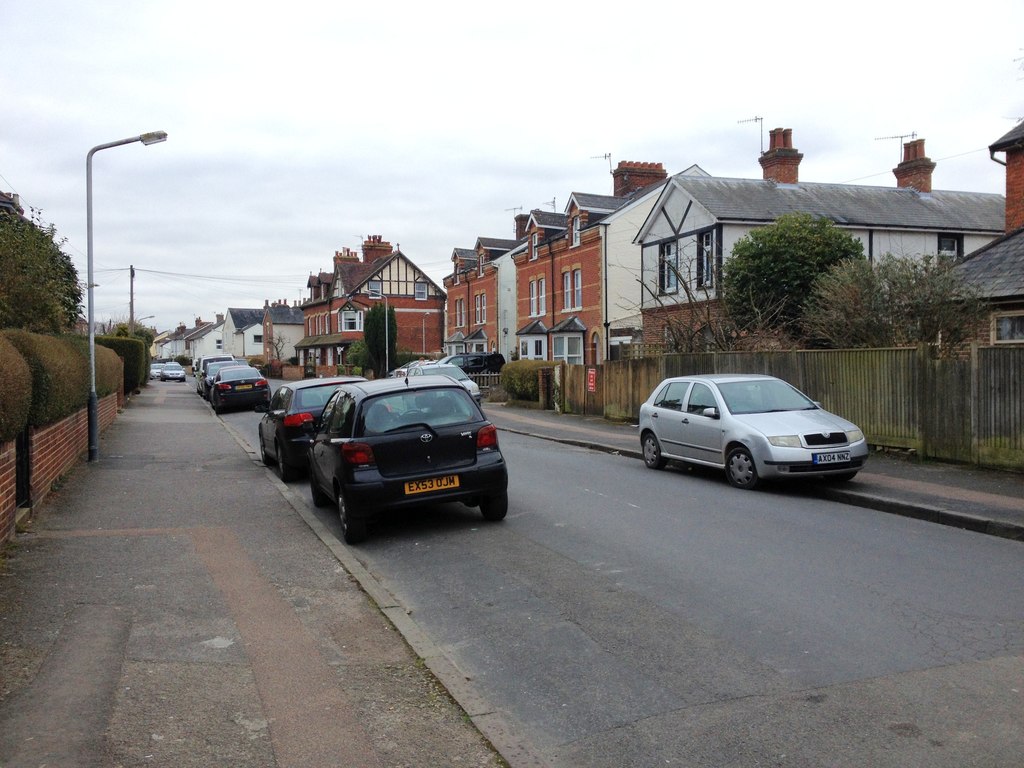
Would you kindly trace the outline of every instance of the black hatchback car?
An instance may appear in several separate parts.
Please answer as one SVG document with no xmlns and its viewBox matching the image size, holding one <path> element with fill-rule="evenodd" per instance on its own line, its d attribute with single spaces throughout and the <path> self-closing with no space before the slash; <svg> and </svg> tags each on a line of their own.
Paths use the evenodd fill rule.
<svg viewBox="0 0 1024 768">
<path fill-rule="evenodd" d="M 256 403 L 268 401 L 270 397 L 269 382 L 257 368 L 237 366 L 235 367 L 224 367 L 217 371 L 210 386 L 209 399 L 214 412 L 218 414 L 229 408 L 253 407 Z"/>
<path fill-rule="evenodd" d="M 316 424 L 309 452 L 309 479 L 313 503 L 317 506 L 337 505 L 344 540 L 352 545 L 366 538 L 368 523 L 383 510 L 452 501 L 479 507 L 485 520 L 498 521 L 506 517 L 508 477 L 495 426 L 488 421 L 467 390 L 446 376 L 422 376 L 408 379 L 385 379 L 341 385 L 328 401 Z"/>
<path fill-rule="evenodd" d="M 307 468 L 308 448 L 312 439 L 314 422 L 320 416 L 327 401 L 340 384 L 366 380 L 361 377 L 344 377 L 314 378 L 287 382 L 276 389 L 269 403 L 258 403 L 254 410 L 265 413 L 258 426 L 258 435 L 261 458 L 265 466 L 276 466 L 280 478 L 286 482 L 293 480 Z"/>
</svg>

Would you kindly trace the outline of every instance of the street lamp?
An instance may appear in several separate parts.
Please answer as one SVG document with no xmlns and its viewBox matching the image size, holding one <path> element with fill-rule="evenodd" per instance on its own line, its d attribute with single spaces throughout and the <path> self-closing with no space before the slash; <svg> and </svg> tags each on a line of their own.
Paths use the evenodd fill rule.
<svg viewBox="0 0 1024 768">
<path fill-rule="evenodd" d="M 95 153 L 102 150 L 136 142 L 148 145 L 165 141 L 168 133 L 161 131 L 155 131 L 116 141 L 95 146 L 87 154 L 86 176 L 87 188 L 87 293 L 89 337 L 88 341 L 90 377 L 90 392 L 88 404 L 88 461 L 92 462 L 98 459 L 99 429 L 98 424 L 98 401 L 96 389 L 94 307 L 93 249 L 92 206 L 92 160 Z"/>
<path fill-rule="evenodd" d="M 366 295 L 372 300 L 379 300 L 383 299 L 385 306 L 385 368 L 384 375 L 386 376 L 390 370 L 389 361 L 389 312 L 387 296 L 380 292 L 370 292 Z"/>
</svg>

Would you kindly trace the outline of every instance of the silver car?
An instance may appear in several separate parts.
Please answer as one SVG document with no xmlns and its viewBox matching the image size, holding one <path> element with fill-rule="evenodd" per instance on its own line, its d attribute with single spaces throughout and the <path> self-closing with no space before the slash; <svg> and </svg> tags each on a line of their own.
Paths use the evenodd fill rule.
<svg viewBox="0 0 1024 768">
<path fill-rule="evenodd" d="M 741 489 L 753 489 L 760 480 L 800 477 L 851 480 L 867 461 L 868 447 L 863 433 L 855 424 L 827 411 L 787 382 L 770 376 L 725 374 L 668 378 L 660 383 L 641 407 L 639 429 L 645 466 L 660 470 L 669 459 L 723 469 L 730 484 Z"/>
<path fill-rule="evenodd" d="M 456 365 L 433 363 L 422 363 L 406 369 L 406 376 L 431 375 L 445 375 L 453 379 L 466 388 L 478 405 L 481 405 L 481 392 L 478 384 L 464 371 Z"/>
</svg>

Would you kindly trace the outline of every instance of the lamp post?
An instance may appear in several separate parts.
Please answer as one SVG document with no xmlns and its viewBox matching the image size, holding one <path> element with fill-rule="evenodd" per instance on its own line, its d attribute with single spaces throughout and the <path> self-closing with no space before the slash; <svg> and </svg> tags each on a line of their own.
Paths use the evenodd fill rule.
<svg viewBox="0 0 1024 768">
<path fill-rule="evenodd" d="M 386 377 L 390 370 L 389 361 L 389 312 L 387 296 L 380 292 L 368 292 L 367 297 L 373 300 L 379 300 L 383 299 L 385 307 L 385 367 L 384 376 Z"/>
<path fill-rule="evenodd" d="M 99 428 L 98 423 L 98 401 L 96 389 L 95 352 L 94 302 L 93 253 L 92 200 L 92 160 L 95 153 L 102 150 L 136 142 L 148 145 L 165 141 L 168 133 L 161 131 L 155 131 L 116 141 L 95 146 L 87 154 L 86 172 L 87 192 L 87 301 L 88 307 L 90 390 L 88 405 L 88 461 L 92 462 L 98 459 Z"/>
</svg>

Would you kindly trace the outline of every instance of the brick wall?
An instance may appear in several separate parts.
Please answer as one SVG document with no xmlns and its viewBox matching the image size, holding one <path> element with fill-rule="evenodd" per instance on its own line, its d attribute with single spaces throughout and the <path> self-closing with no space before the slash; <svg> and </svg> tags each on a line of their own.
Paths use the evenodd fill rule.
<svg viewBox="0 0 1024 768">
<path fill-rule="evenodd" d="M 32 469 L 30 493 L 33 506 L 42 502 L 56 480 L 66 473 L 88 454 L 88 409 L 83 409 L 59 422 L 40 428 L 29 428 L 29 459 Z M 16 472 L 15 441 L 0 443 L 0 543 L 13 537 L 16 515 Z M 98 403 L 98 425 L 101 433 L 115 422 L 122 396 L 120 392 L 100 399 Z"/>
</svg>

